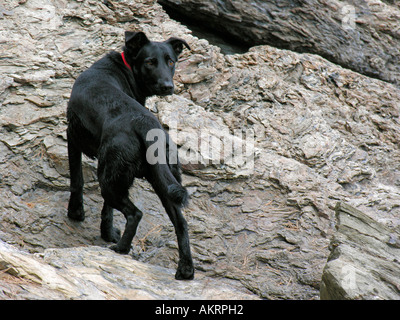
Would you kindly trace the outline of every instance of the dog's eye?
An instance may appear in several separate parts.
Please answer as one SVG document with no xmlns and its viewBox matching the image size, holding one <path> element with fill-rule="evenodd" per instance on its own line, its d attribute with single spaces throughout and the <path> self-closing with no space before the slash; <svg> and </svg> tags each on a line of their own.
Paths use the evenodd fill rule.
<svg viewBox="0 0 400 320">
<path fill-rule="evenodd" d="M 174 61 L 171 59 L 169 59 L 168 62 L 168 66 L 172 67 L 173 65 L 174 67 Z"/>
<path fill-rule="evenodd" d="M 146 59 L 145 63 L 147 66 L 151 66 L 155 65 L 155 60 L 151 59 L 147 60 Z"/>
</svg>

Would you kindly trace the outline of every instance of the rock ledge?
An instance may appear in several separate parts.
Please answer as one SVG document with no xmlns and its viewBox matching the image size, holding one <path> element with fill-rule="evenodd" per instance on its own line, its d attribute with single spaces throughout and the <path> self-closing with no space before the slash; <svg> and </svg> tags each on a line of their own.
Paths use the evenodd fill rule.
<svg viewBox="0 0 400 320">
<path fill-rule="evenodd" d="M 118 255 L 109 249 L 95 246 L 60 249 L 48 249 L 39 254 L 29 254 L 18 250 L 14 247 L 0 241 L 0 299 L 102 299 L 110 300 L 117 299 L 182 299 L 186 300 L 195 299 L 201 300 L 222 299 L 257 299 L 256 295 L 248 293 L 219 279 L 198 276 L 194 281 L 178 281 L 174 279 L 174 270 L 136 261 L 127 255 Z"/>
<path fill-rule="evenodd" d="M 336 208 L 336 214 L 338 221 L 336 234 L 331 243 L 331 252 L 323 272 L 321 287 L 321 299 L 363 299 L 368 300 L 375 299 L 400 299 L 400 244 L 400 234 L 375 221 L 358 210 L 346 204 L 339 202 Z"/>
</svg>

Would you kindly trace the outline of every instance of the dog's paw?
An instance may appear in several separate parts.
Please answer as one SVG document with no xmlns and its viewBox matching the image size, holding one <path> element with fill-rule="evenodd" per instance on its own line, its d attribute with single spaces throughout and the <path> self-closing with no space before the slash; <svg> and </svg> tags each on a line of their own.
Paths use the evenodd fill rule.
<svg viewBox="0 0 400 320">
<path fill-rule="evenodd" d="M 73 220 L 78 221 L 84 221 L 85 217 L 85 213 L 83 207 L 79 207 L 81 208 L 74 210 L 69 209 L 68 212 L 68 217 Z"/>
<path fill-rule="evenodd" d="M 122 248 L 118 246 L 118 244 L 111 246 L 110 249 L 120 254 L 128 254 L 130 250 L 130 247 L 126 248 Z"/>
<path fill-rule="evenodd" d="M 184 266 L 179 266 L 175 275 L 175 279 L 178 280 L 190 280 L 194 279 L 194 269 L 192 265 L 186 265 Z"/>
<path fill-rule="evenodd" d="M 102 239 L 108 242 L 111 242 L 116 243 L 120 240 L 121 236 L 121 231 L 117 228 L 113 227 L 110 231 L 104 232 L 101 233 L 101 235 Z"/>
</svg>

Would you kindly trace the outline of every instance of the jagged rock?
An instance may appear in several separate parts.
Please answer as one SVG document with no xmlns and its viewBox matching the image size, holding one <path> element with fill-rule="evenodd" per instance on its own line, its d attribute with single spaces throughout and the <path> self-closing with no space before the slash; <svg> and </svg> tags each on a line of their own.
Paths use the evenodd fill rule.
<svg viewBox="0 0 400 320">
<path fill-rule="evenodd" d="M 335 63 L 354 70 L 363 74 L 370 75 L 389 82 L 400 84 L 400 64 L 398 59 L 400 32 L 400 5 L 396 2 L 368 0 L 338 1 L 319 1 L 315 0 L 301 1 L 287 0 L 283 1 L 213 0 L 158 0 L 173 16 L 182 15 L 193 23 L 198 23 L 235 38 L 239 42 L 245 43 L 250 46 L 265 44 L 300 52 L 314 53 L 324 57 Z"/>
<path fill-rule="evenodd" d="M 82 247 L 63 249 L 47 249 L 41 254 L 28 254 L 20 251 L 15 248 L 0 241 L 0 299 L 133 299 L 177 299 L 181 300 L 200 299 L 230 299 L 234 300 L 245 299 L 257 299 L 257 296 L 223 280 L 206 278 L 198 279 L 191 281 L 174 281 L 174 270 L 139 262 L 126 255 L 115 255 L 111 249 L 96 247 Z"/>
<path fill-rule="evenodd" d="M 82 224 L 72 221 L 66 217 L 69 192 L 65 110 L 74 79 L 86 68 L 109 50 L 122 50 L 124 29 L 144 30 L 152 40 L 162 40 L 171 36 L 185 38 L 192 50 L 184 52 L 176 70 L 176 95 L 166 98 L 155 97 L 148 101 L 148 106 L 159 118 L 163 125 L 173 131 L 176 123 L 176 137 L 181 153 L 189 145 L 201 161 L 184 164 L 183 182 L 191 194 L 189 206 L 185 208 L 197 277 L 232 279 L 261 297 L 272 299 L 318 299 L 323 268 L 329 254 L 328 246 L 334 231 L 334 208 L 339 199 L 370 215 L 383 225 L 400 226 L 400 177 L 399 122 L 400 90 L 395 86 L 342 68 L 316 55 L 296 53 L 267 46 L 253 47 L 246 54 L 223 55 L 218 47 L 210 45 L 207 40 L 194 37 L 188 29 L 173 20 L 152 0 L 129 1 L 17 0 L 4 0 L 0 26 L 1 45 L 0 62 L 0 239 L 26 252 L 42 254 L 51 248 L 68 249 L 85 246 L 109 247 L 100 237 L 100 213 L 103 204 L 96 177 L 96 161 L 83 158 L 85 184 L 84 199 L 86 218 Z M 148 183 L 138 179 L 132 189 L 131 199 L 144 214 L 127 259 L 175 270 L 178 256 L 173 227 Z M 254 153 L 235 162 L 229 149 L 221 153 L 202 145 L 202 129 L 211 134 L 209 140 L 235 143 L 242 148 L 247 132 L 253 132 Z M 125 223 L 124 217 L 116 211 L 115 224 L 122 230 Z"/>
<path fill-rule="evenodd" d="M 322 276 L 321 293 L 321 299 L 341 299 L 352 300 L 356 299 L 379 300 L 387 299 L 400 300 L 400 233 L 388 228 L 354 208 L 343 203 L 338 203 L 336 209 L 337 223 L 335 236 L 331 243 L 331 252 Z"/>
</svg>

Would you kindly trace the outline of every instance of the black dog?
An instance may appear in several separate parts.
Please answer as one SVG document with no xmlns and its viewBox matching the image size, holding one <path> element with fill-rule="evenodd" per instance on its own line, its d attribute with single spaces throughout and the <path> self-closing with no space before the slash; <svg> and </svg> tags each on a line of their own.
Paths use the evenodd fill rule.
<svg viewBox="0 0 400 320">
<path fill-rule="evenodd" d="M 128 191 L 135 177 L 145 178 L 152 184 L 175 228 L 179 249 L 179 262 L 175 279 L 193 279 L 194 271 L 190 250 L 187 223 L 181 212 L 181 207 L 187 202 L 187 191 L 181 184 L 180 167 L 178 161 L 169 161 L 169 154 L 172 143 L 155 116 L 144 107 L 146 97 L 154 95 L 168 95 L 173 93 L 173 77 L 177 60 L 184 46 L 190 49 L 188 44 L 183 39 L 171 38 L 163 42 L 150 42 L 143 32 L 125 32 L 125 46 L 122 53 L 111 52 L 95 63 L 78 77 L 73 87 L 67 110 L 68 127 L 67 131 L 70 174 L 71 183 L 70 188 L 71 193 L 68 209 L 68 217 L 75 220 L 83 221 L 85 216 L 83 208 L 83 182 L 81 158 L 83 153 L 92 158 L 98 158 L 98 177 L 104 204 L 101 214 L 101 235 L 104 240 L 118 243 L 112 249 L 120 253 L 128 253 L 139 222 L 143 213 L 130 201 Z M 165 155 L 163 161 L 148 161 L 146 154 L 152 144 L 146 139 L 148 132 L 155 129 L 165 134 L 165 152 L 158 152 Z M 113 227 L 113 207 L 123 213 L 127 221 L 122 238 L 119 230 Z"/>
</svg>

